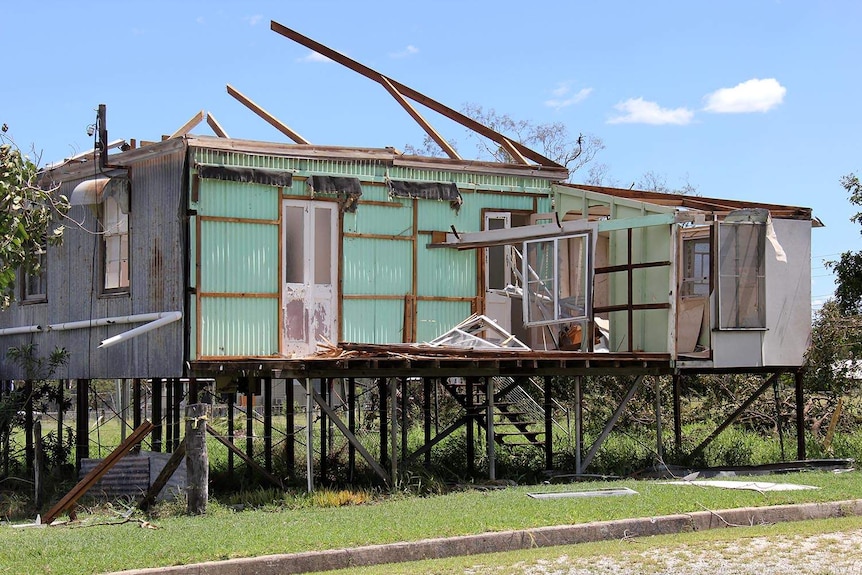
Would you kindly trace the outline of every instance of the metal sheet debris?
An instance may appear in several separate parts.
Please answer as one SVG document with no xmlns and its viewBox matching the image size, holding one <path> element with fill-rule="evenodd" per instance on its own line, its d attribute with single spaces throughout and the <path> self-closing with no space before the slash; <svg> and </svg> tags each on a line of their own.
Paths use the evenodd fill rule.
<svg viewBox="0 0 862 575">
<path fill-rule="evenodd" d="M 549 499 L 572 498 L 606 497 L 615 496 L 638 495 L 638 492 L 626 487 L 622 488 L 605 488 L 592 490 L 561 492 L 531 493 L 527 493 L 528 496 L 535 499 Z"/>
<path fill-rule="evenodd" d="M 663 481 L 658 483 L 669 485 L 686 485 L 706 487 L 713 487 L 725 489 L 750 490 L 759 492 L 778 491 L 813 490 L 819 489 L 820 487 L 786 483 L 755 482 L 720 480 L 682 480 L 680 481 Z"/>
</svg>

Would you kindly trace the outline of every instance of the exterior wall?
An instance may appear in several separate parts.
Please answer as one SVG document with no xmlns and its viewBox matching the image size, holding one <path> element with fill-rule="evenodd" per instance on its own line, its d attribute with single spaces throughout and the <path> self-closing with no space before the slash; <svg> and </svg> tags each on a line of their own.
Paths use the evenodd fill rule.
<svg viewBox="0 0 862 575">
<path fill-rule="evenodd" d="M 47 302 L 43 303 L 15 303 L 0 315 L 0 328 L 50 324 L 146 313 L 183 311 L 184 255 L 182 184 L 184 156 L 181 149 L 172 146 L 172 153 L 132 161 L 129 223 L 130 237 L 130 292 L 122 295 L 100 295 L 98 286 L 102 283 L 99 249 L 100 236 L 91 232 L 98 229 L 93 212 L 86 206 L 74 206 L 68 216 L 82 225 L 67 223 L 63 245 L 48 248 Z M 101 378 L 178 377 L 183 373 L 183 321 L 177 321 L 108 348 L 97 348 L 103 339 L 129 330 L 142 324 L 118 325 L 0 337 L 0 378 L 20 378 L 25 375 L 4 359 L 6 348 L 32 342 L 37 344 L 39 355 L 46 355 L 57 346 L 64 347 L 71 354 L 68 365 L 54 375 L 59 378 Z M 69 196 L 76 184 L 94 175 L 78 173 L 74 178 L 63 183 L 58 192 Z"/>
<path fill-rule="evenodd" d="M 811 326 L 811 222 L 806 220 L 784 220 L 774 219 L 773 227 L 776 237 L 787 257 L 787 262 L 778 261 L 775 248 L 767 240 L 765 257 L 766 329 L 749 331 L 733 330 L 713 330 L 713 366 L 722 368 L 766 366 L 795 367 L 802 366 L 809 342 Z M 710 304 L 715 308 L 715 293 Z"/>
<path fill-rule="evenodd" d="M 475 250 L 427 249 L 433 233 L 449 231 L 452 225 L 459 231 L 479 231 L 483 224 L 483 209 L 551 211 L 550 182 L 541 178 L 413 168 L 367 159 L 343 160 L 314 159 L 191 148 L 192 163 L 255 167 L 289 171 L 294 175 L 290 189 L 254 184 L 200 179 L 197 183 L 199 200 L 188 205 L 198 214 L 191 220 L 193 256 L 190 262 L 191 282 L 198 292 L 191 310 L 191 358 L 278 355 L 279 349 L 281 277 L 273 272 L 282 260 L 281 234 L 273 231 L 286 225 L 278 209 L 280 198 L 334 201 L 334 197 L 312 196 L 305 181 L 315 174 L 357 177 L 363 192 L 355 212 L 344 212 L 340 218 L 340 253 L 339 286 L 339 340 L 364 343 L 384 343 L 433 339 L 479 309 L 479 253 Z M 459 211 L 442 201 L 390 197 L 386 179 L 456 183 L 464 200 Z M 191 186 L 195 187 L 195 169 L 190 170 Z"/>
</svg>

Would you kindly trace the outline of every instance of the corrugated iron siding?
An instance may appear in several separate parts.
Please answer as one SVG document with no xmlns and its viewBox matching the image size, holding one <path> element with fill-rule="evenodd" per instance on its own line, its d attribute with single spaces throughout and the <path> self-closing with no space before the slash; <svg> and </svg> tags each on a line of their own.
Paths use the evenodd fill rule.
<svg viewBox="0 0 862 575">
<path fill-rule="evenodd" d="M 394 166 L 373 160 L 339 160 L 269 156 L 199 149 L 194 150 L 195 162 L 289 170 L 294 171 L 293 185 L 283 193 L 293 196 L 308 196 L 305 178 L 315 174 L 358 177 L 363 193 L 356 213 L 343 213 L 342 230 L 340 293 L 346 297 L 341 304 L 341 340 L 357 342 L 383 343 L 403 341 L 405 297 L 411 294 L 440 301 L 417 301 L 417 339 L 432 339 L 470 314 L 478 287 L 477 252 L 426 248 L 431 231 L 449 231 L 451 226 L 464 231 L 479 231 L 482 227 L 482 209 L 527 210 L 551 211 L 550 182 L 540 178 L 484 174 Z M 215 299 L 205 298 L 208 303 L 203 305 L 201 325 L 208 326 L 214 319 L 221 335 L 202 333 L 202 353 L 215 355 L 248 353 L 253 349 L 267 349 L 275 340 L 264 334 L 265 315 L 255 321 L 254 333 L 240 333 L 227 316 L 238 313 L 246 299 L 239 299 L 233 312 L 214 307 Z M 274 218 L 267 192 L 249 194 L 247 185 L 227 182 L 201 186 L 201 200 L 197 207 L 199 215 L 263 219 Z M 386 179 L 457 183 L 465 201 L 458 211 L 447 202 L 390 198 Z M 207 227 L 203 227 L 201 264 L 230 270 L 236 267 L 233 262 L 249 258 L 251 237 L 234 232 L 229 239 L 207 240 Z M 202 270 L 202 280 L 227 291 L 241 291 L 241 286 L 267 291 L 270 287 L 268 274 L 259 276 L 260 284 L 248 285 L 245 280 L 209 277 L 222 272 Z M 280 241 L 280 236 L 266 236 L 253 241 Z M 260 262 L 278 254 L 277 250 L 267 250 Z M 204 292 L 214 289 L 203 285 Z M 260 298 L 253 305 L 262 306 Z M 414 223 L 414 201 L 417 217 Z"/>
<path fill-rule="evenodd" d="M 69 216 L 82 226 L 67 225 L 63 245 L 48 248 L 47 302 L 23 305 L 15 303 L 0 315 L 0 327 L 41 325 L 154 312 L 184 311 L 184 278 L 183 185 L 184 149 L 179 148 L 169 153 L 133 161 L 130 166 L 131 187 L 129 220 L 130 264 L 130 293 L 103 295 L 100 290 L 103 280 L 99 254 L 101 239 L 94 211 L 86 206 L 74 206 Z M 178 321 L 109 348 L 97 348 L 103 339 L 126 331 L 141 324 L 117 325 L 95 328 L 0 337 L 0 349 L 32 342 L 38 344 L 40 354 L 47 354 L 55 347 L 64 347 L 70 354 L 69 363 L 55 374 L 59 378 L 107 378 L 180 377 L 183 372 L 183 321 Z M 97 177 L 95 173 L 63 182 L 58 192 L 68 197 L 79 182 Z M 0 361 L 0 378 L 20 378 L 25 376 L 13 364 Z"/>
<path fill-rule="evenodd" d="M 201 340 L 202 356 L 266 356 L 278 354 L 278 325 L 277 320 L 280 313 L 278 298 L 207 297 L 201 300 Z"/>
<path fill-rule="evenodd" d="M 201 284 L 200 288 L 202 292 L 231 293 L 277 294 L 279 285 L 278 270 L 278 256 L 279 226 L 270 224 L 256 224 L 219 221 L 201 221 Z"/>
</svg>

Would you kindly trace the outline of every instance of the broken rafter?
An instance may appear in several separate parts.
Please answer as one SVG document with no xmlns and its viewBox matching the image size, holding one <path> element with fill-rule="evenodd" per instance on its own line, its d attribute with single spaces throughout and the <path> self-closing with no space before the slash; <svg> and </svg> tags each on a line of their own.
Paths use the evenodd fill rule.
<svg viewBox="0 0 862 575">
<path fill-rule="evenodd" d="M 253 101 L 228 84 L 226 87 L 228 93 L 256 114 L 289 138 L 298 144 L 310 144 L 310 142 L 258 105 Z"/>
<path fill-rule="evenodd" d="M 180 128 L 175 132 L 169 136 L 169 139 L 178 137 L 183 136 L 187 134 L 204 119 L 206 113 L 202 110 L 196 114 L 187 122 Z"/>
<path fill-rule="evenodd" d="M 402 95 L 413 100 L 442 115 L 466 127 L 506 148 L 507 143 L 524 157 L 544 166 L 552 168 L 564 168 L 560 164 L 517 142 L 510 141 L 506 137 L 471 118 L 397 81 L 387 77 L 373 69 L 358 62 L 330 48 L 280 24 L 273 20 L 270 27 L 273 31 L 310 49 L 368 78 L 384 85 L 387 81 Z M 511 155 L 517 159 L 516 154 Z"/>
<path fill-rule="evenodd" d="M 216 135 L 221 138 L 229 138 L 229 136 L 216 119 L 209 111 L 206 118 L 207 123 Z"/>
<path fill-rule="evenodd" d="M 392 84 L 388 78 L 381 76 L 381 83 L 386 89 L 411 116 L 441 148 L 450 158 L 460 160 L 462 159 L 457 152 L 422 116 L 404 97 Z"/>
</svg>

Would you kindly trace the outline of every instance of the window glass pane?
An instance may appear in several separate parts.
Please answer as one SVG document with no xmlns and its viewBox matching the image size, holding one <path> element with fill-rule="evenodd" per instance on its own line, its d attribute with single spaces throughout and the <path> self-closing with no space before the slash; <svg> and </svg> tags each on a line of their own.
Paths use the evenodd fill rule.
<svg viewBox="0 0 862 575">
<path fill-rule="evenodd" d="M 283 211 L 285 234 L 285 283 L 304 283 L 304 207 L 286 206 Z"/>
<path fill-rule="evenodd" d="M 314 284 L 332 284 L 332 262 L 334 258 L 332 251 L 332 218 L 333 210 L 329 208 L 323 208 L 317 207 L 315 211 L 314 234 L 315 234 L 314 253 Z"/>
<path fill-rule="evenodd" d="M 103 252 L 105 276 L 104 281 L 104 289 L 108 290 L 129 287 L 129 246 L 128 215 L 123 213 L 119 208 L 119 204 L 111 197 L 106 197 L 102 205 Z"/>
<path fill-rule="evenodd" d="M 558 240 L 559 292 L 558 300 L 559 306 L 557 317 L 560 319 L 586 317 L 587 272 L 586 267 L 586 242 L 584 236 Z"/>
<path fill-rule="evenodd" d="M 554 305 L 554 295 L 556 290 L 554 278 L 555 267 L 554 262 L 554 240 L 543 241 L 529 242 L 526 247 L 526 263 L 527 267 L 525 275 L 527 291 L 528 307 L 528 322 L 543 322 L 555 320 Z"/>
<path fill-rule="evenodd" d="M 720 224 L 719 229 L 719 291 L 719 303 L 721 327 L 730 328 L 765 328 L 765 225 L 761 224 L 739 223 L 741 224 Z"/>
<path fill-rule="evenodd" d="M 506 246 L 493 246 L 485 249 L 487 249 L 487 289 L 505 289 L 508 282 L 506 271 Z M 506 229 L 506 220 L 502 218 L 489 218 L 487 221 L 487 230 Z"/>
</svg>

